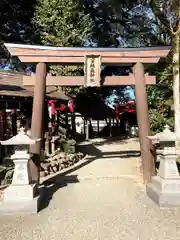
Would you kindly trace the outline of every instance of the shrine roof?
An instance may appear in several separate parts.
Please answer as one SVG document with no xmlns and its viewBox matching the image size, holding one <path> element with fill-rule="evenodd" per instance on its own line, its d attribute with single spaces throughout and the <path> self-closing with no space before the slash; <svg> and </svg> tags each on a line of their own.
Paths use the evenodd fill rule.
<svg viewBox="0 0 180 240">
<path fill-rule="evenodd" d="M 23 83 L 23 78 L 24 74 L 22 73 L 15 73 L 3 71 L 0 71 L 0 95 L 3 95 L 17 97 L 33 97 L 34 93 L 34 86 L 24 86 Z M 58 92 L 55 86 L 47 86 L 46 89 L 46 97 L 49 98 L 65 100 L 67 100 L 70 98 L 67 96 L 62 92 L 58 90 Z"/>
</svg>

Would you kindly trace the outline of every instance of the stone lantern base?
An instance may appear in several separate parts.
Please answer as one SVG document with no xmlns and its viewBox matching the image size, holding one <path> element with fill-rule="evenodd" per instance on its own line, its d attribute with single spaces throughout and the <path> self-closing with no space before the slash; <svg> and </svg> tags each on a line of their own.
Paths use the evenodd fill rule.
<svg viewBox="0 0 180 240">
<path fill-rule="evenodd" d="M 11 159 L 14 163 L 14 170 L 12 182 L 4 191 L 3 199 L 0 202 L 0 214 L 22 214 L 27 213 L 31 214 L 33 213 L 37 213 L 39 209 L 40 202 L 43 196 L 42 191 L 39 191 L 37 184 L 32 184 L 32 181 L 29 166 L 29 162 L 32 158 L 32 154 L 28 154 L 27 146 L 34 144 L 42 139 L 32 139 L 25 133 L 24 128 L 21 128 L 18 134 L 9 139 L 4 141 L 0 141 L 1 145 L 10 145 L 19 146 L 20 149 L 15 151 L 15 152 L 11 157 Z"/>
<path fill-rule="evenodd" d="M 163 150 L 159 150 L 157 151 L 159 159 L 160 159 L 160 163 L 158 175 L 153 177 L 151 182 L 147 185 L 146 191 L 148 196 L 161 207 L 173 207 L 180 206 L 180 178 L 176 162 L 177 156 L 179 155 L 179 151 L 174 148 L 170 147 L 171 148 L 164 148 Z"/>
<path fill-rule="evenodd" d="M 6 188 L 4 193 L 4 197 L 3 201 L 0 201 L 0 215 L 7 215 L 30 214 L 34 214 L 38 212 L 39 211 L 39 207 L 42 202 L 43 192 L 43 187 L 42 189 L 38 189 L 35 194 L 37 194 L 32 198 L 33 191 L 34 193 L 35 189 L 37 189 L 35 185 L 29 185 L 28 189 L 23 189 L 27 193 L 26 197 L 18 200 L 13 200 L 12 197 L 10 201 L 10 196 L 17 191 L 17 192 L 21 192 L 21 196 L 25 195 L 23 193 L 22 195 L 22 185 L 18 190 L 18 187 L 16 186 L 11 186 Z M 29 199 L 27 197 L 28 195 Z"/>
<path fill-rule="evenodd" d="M 37 184 L 31 184 L 30 174 L 29 167 L 29 161 L 31 157 L 31 154 L 28 154 L 27 151 L 16 151 L 14 155 L 10 156 L 13 161 L 15 165 L 13 177 L 12 182 L 4 191 L 3 201 L 0 202 L 0 214 L 30 214 L 37 213 L 39 210 L 39 206 L 43 195 L 42 192 L 43 188 L 39 189 Z"/>
<path fill-rule="evenodd" d="M 180 206 L 180 180 L 178 179 L 164 179 L 159 176 L 155 176 L 154 178 L 153 176 L 152 182 L 149 183 L 146 188 L 147 194 L 151 199 L 161 207 L 171 207 Z"/>
</svg>

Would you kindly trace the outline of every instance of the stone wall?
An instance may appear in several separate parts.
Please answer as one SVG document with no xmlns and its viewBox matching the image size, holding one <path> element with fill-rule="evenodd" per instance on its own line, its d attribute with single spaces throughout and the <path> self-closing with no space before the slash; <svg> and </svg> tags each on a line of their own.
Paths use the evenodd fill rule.
<svg viewBox="0 0 180 240">
<path fill-rule="evenodd" d="M 52 156 L 51 156 L 45 160 L 45 161 L 41 163 L 40 176 L 40 177 L 44 177 L 51 174 L 55 173 L 65 168 L 69 167 L 73 165 L 79 161 L 84 157 L 84 154 L 81 153 L 67 154 L 63 152 L 59 152 Z"/>
<path fill-rule="evenodd" d="M 41 163 L 40 176 L 40 177 L 44 177 L 48 175 L 50 175 L 59 171 L 62 169 L 66 168 L 73 165 L 79 161 L 84 157 L 84 154 L 82 153 L 67 154 L 63 152 L 56 152 L 56 154 L 52 155 L 47 158 Z M 1 166 L 0 171 L 0 185 L 2 186 L 11 184 L 14 170 L 14 168 L 13 164 L 8 165 L 10 166 Z"/>
</svg>

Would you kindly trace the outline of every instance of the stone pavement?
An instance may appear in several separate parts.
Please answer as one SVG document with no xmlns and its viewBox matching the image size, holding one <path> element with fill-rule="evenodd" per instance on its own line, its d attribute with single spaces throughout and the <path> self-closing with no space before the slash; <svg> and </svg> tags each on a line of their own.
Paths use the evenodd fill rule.
<svg viewBox="0 0 180 240">
<path fill-rule="evenodd" d="M 139 154 L 140 156 L 139 142 L 135 139 L 107 142 L 102 142 L 97 139 L 95 143 L 87 148 L 87 153 L 91 155 L 89 158 L 90 164 L 88 164 L 82 168 L 75 171 L 73 173 L 78 175 L 78 178 L 83 178 L 81 179 L 87 178 L 91 179 L 100 178 L 117 178 L 115 177 L 122 178 L 131 178 L 135 179 L 135 178 L 139 177 L 139 167 L 140 161 Z"/>
<path fill-rule="evenodd" d="M 110 144 L 99 145 L 93 155 L 75 167 L 75 171 L 71 169 L 58 175 L 56 175 L 45 181 L 47 189 L 47 194 L 42 209 L 37 215 L 27 216 L 5 216 L 0 218 L 0 239 L 5 240 L 39 240 L 103 240 L 180 240 L 180 208 L 172 209 L 159 209 L 146 195 L 144 185 L 138 183 L 138 171 L 139 157 L 129 156 L 138 154 L 138 143 L 133 141 L 127 142 L 117 142 Z M 128 155 L 123 151 L 131 150 Z"/>
</svg>

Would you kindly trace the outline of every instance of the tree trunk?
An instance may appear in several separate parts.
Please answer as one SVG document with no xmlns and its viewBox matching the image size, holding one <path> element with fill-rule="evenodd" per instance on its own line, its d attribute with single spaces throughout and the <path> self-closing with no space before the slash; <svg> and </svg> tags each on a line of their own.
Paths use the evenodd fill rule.
<svg viewBox="0 0 180 240">
<path fill-rule="evenodd" d="M 180 22 L 179 20 L 176 31 L 177 31 L 175 35 L 174 34 L 173 45 L 173 93 L 174 107 L 175 125 L 175 131 L 179 136 L 180 134 L 180 74 L 179 70 L 180 66 L 179 67 L 180 51 Z M 179 13 L 178 14 L 180 19 L 180 7 L 179 9 Z M 179 145 L 180 147 L 180 144 L 178 144 Z"/>
</svg>

